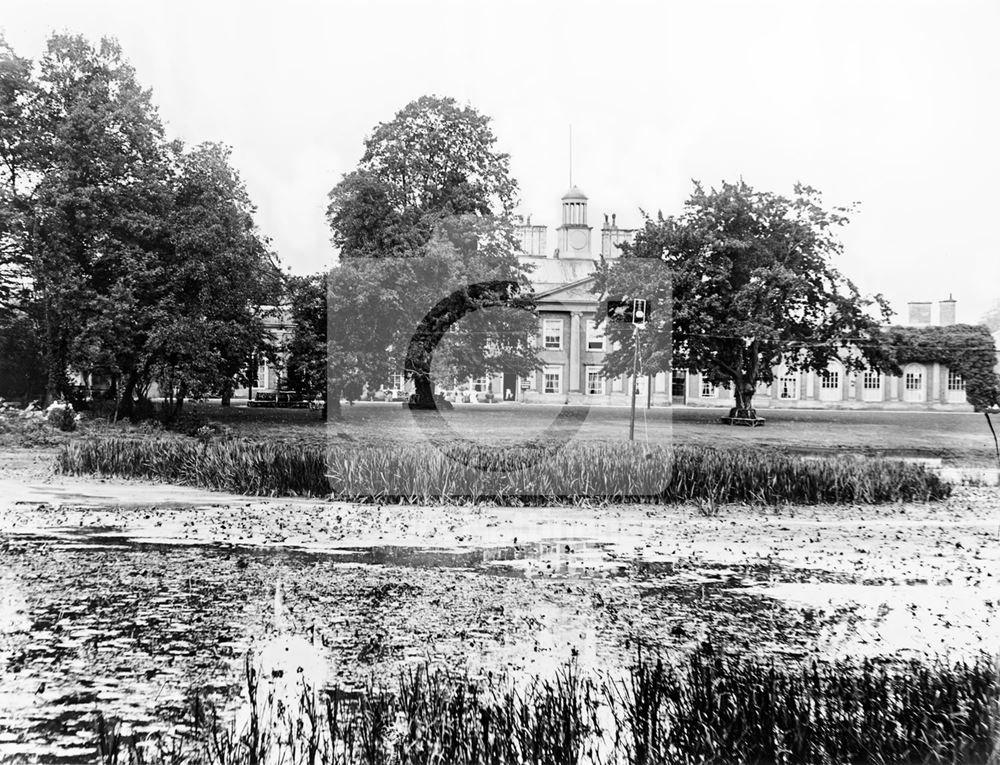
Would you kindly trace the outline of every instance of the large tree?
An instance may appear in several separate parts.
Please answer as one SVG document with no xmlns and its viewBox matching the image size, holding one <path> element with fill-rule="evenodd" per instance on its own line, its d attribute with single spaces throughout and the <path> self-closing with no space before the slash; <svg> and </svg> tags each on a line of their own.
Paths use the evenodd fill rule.
<svg viewBox="0 0 1000 765">
<path fill-rule="evenodd" d="M 31 61 L 17 56 L 0 34 L 0 315 L 0 319 L 14 320 L 12 313 L 24 302 L 26 295 L 26 281 L 30 264 L 29 254 L 21 245 L 27 220 L 25 214 L 28 205 L 25 197 L 30 193 L 36 173 L 33 159 L 35 136 L 29 124 L 28 116 L 38 95 L 38 88 L 32 77 Z"/>
<path fill-rule="evenodd" d="M 259 234 L 253 221 L 254 208 L 238 173 L 231 165 L 229 148 L 208 142 L 178 156 L 170 223 L 169 255 L 156 265 L 163 293 L 150 312 L 157 320 L 146 347 L 152 370 L 170 404 L 179 409 L 185 399 L 221 392 L 227 401 L 235 381 L 243 382 L 249 356 L 265 342 L 264 317 L 280 296 L 280 273 L 265 240 Z"/>
<path fill-rule="evenodd" d="M 8 50 L 3 52 L 4 112 L 17 118 L 0 124 L 5 163 L 3 210 L 5 243 L 3 254 L 6 268 L 20 267 L 30 282 L 30 299 L 39 304 L 40 334 L 46 360 L 49 398 L 68 394 L 67 369 L 109 362 L 112 352 L 84 329 L 100 323 L 109 309 L 123 309 L 122 300 L 129 297 L 115 285 L 164 240 L 163 216 L 169 204 L 167 148 L 159 118 L 116 43 L 105 39 L 95 48 L 80 36 L 56 35 L 51 38 L 36 72 Z"/>
<path fill-rule="evenodd" d="M 817 190 L 797 184 L 791 198 L 755 190 L 742 181 L 707 191 L 697 183 L 681 215 L 648 219 L 632 244 L 623 247 L 622 258 L 600 264 L 594 290 L 613 298 L 644 298 L 653 300 L 652 326 L 638 334 L 642 373 L 650 374 L 675 368 L 700 372 L 711 382 L 733 388 L 737 404 L 731 415 L 754 417 L 753 397 L 758 385 L 772 383 L 774 368 L 783 363 L 790 370 L 824 370 L 837 358 L 850 370 L 869 367 L 891 372 L 895 366 L 881 329 L 892 312 L 882 296 L 862 297 L 855 285 L 834 266 L 834 258 L 843 250 L 835 231 L 848 222 L 849 208 L 824 209 Z M 619 347 L 607 356 L 607 372 L 619 374 L 632 370 L 634 341 L 631 333 L 618 333 Z"/>
<path fill-rule="evenodd" d="M 224 148 L 209 144 L 185 151 L 179 142 L 167 142 L 148 90 L 142 89 L 116 42 L 104 39 L 97 47 L 78 36 L 54 35 L 37 67 L 0 48 L 0 186 L 0 274 L 20 278 L 19 315 L 37 321 L 50 398 L 69 395 L 68 371 L 97 369 L 110 373 L 121 413 L 127 414 L 157 377 L 177 407 L 188 396 L 230 387 L 262 333 L 260 307 L 276 301 L 278 292 L 271 255 L 254 228 L 252 206 Z"/>
<path fill-rule="evenodd" d="M 329 349 L 331 400 L 336 401 L 343 385 L 360 382 L 376 387 L 392 372 L 403 372 L 414 381 L 418 406 L 433 407 L 432 357 L 437 371 L 447 358 L 446 375 L 486 374 L 503 368 L 523 373 L 534 366 L 534 354 L 527 341 L 534 331 L 527 271 L 519 261 L 511 215 L 516 199 L 516 183 L 510 176 L 508 155 L 498 152 L 488 118 L 450 99 L 427 96 L 409 104 L 389 122 L 379 125 L 366 141 L 362 161 L 331 191 L 328 217 L 340 262 L 329 276 Z"/>
</svg>

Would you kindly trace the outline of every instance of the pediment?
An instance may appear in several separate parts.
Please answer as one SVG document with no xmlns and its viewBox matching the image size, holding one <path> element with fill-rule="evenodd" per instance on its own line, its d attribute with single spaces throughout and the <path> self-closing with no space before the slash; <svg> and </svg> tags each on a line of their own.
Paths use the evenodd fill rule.
<svg viewBox="0 0 1000 765">
<path fill-rule="evenodd" d="M 541 302 L 556 301 L 591 302 L 597 301 L 598 297 L 591 289 L 594 280 L 592 276 L 583 279 L 565 284 L 541 287 L 536 291 L 536 299 Z"/>
</svg>

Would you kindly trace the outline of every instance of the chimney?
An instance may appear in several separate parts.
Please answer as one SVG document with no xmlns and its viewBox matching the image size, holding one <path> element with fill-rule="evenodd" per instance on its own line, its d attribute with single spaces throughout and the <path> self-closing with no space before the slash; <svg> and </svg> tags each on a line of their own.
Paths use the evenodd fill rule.
<svg viewBox="0 0 1000 765">
<path fill-rule="evenodd" d="M 908 302 L 908 324 L 911 326 L 926 326 L 931 324 L 931 312 L 932 302 Z"/>
<path fill-rule="evenodd" d="M 940 320 L 939 322 L 941 326 L 948 326 L 956 324 L 956 302 L 950 293 L 949 298 L 939 302 L 939 312 Z"/>
</svg>

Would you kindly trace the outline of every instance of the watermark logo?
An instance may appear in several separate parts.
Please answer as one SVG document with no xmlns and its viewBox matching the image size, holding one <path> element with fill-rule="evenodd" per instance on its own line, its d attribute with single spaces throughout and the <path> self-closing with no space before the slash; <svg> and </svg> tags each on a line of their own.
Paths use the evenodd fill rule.
<svg viewBox="0 0 1000 765">
<path fill-rule="evenodd" d="M 669 417 L 659 416 L 653 441 L 645 428 L 637 444 L 627 442 L 631 401 L 636 398 L 645 423 L 650 403 L 669 403 L 670 383 L 668 376 L 644 374 L 638 365 L 617 375 L 604 364 L 619 343 L 634 343 L 633 327 L 647 323 L 651 303 L 628 301 L 630 325 L 625 333 L 591 284 L 597 263 L 522 256 L 511 230 L 460 219 L 441 226 L 411 257 L 346 258 L 332 271 L 328 296 L 328 376 L 331 404 L 328 409 L 328 472 L 335 494 L 363 498 L 421 499 L 470 497 L 501 501 L 529 501 L 536 498 L 646 498 L 657 494 L 668 479 L 668 460 L 649 455 L 670 443 Z"/>
</svg>

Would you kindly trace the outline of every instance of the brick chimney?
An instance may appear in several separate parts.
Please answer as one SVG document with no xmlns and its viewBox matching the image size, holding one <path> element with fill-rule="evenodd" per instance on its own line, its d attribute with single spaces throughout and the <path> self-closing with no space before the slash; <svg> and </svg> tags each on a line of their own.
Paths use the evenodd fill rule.
<svg viewBox="0 0 1000 765">
<path fill-rule="evenodd" d="M 956 302 L 950 293 L 947 300 L 939 301 L 939 322 L 941 326 L 948 326 L 956 323 Z"/>
<path fill-rule="evenodd" d="M 908 324 L 911 326 L 925 326 L 931 324 L 931 314 L 932 302 L 908 302 Z"/>
</svg>

